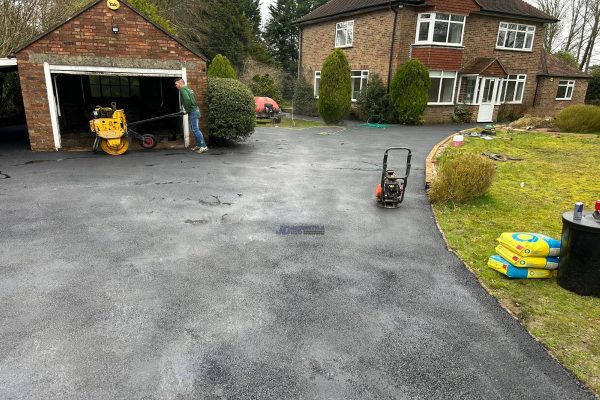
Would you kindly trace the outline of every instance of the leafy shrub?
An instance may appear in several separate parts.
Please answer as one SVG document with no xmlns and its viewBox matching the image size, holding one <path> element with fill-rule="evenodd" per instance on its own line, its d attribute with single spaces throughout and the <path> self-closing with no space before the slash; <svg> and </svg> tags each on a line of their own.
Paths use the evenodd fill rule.
<svg viewBox="0 0 600 400">
<path fill-rule="evenodd" d="M 390 104 L 390 99 L 385 86 L 378 74 L 374 74 L 369 77 L 368 84 L 364 90 L 359 93 L 356 104 L 356 112 L 359 120 L 365 121 L 382 122 L 386 122 L 390 123 L 394 122 L 393 109 Z"/>
<path fill-rule="evenodd" d="M 579 64 L 577 58 L 570 53 L 565 51 L 559 51 L 553 54 L 555 55 L 555 56 L 570 65 L 574 67 L 579 68 Z"/>
<path fill-rule="evenodd" d="M 429 89 L 431 85 L 428 71 L 422 63 L 416 59 L 412 59 L 402 65 L 395 75 L 392 81 L 390 94 L 392 104 L 397 114 L 398 121 L 403 124 L 415 124 L 420 123 L 423 114 L 427 106 Z"/>
<path fill-rule="evenodd" d="M 496 169 L 494 162 L 477 154 L 467 153 L 457 153 L 457 154 L 444 160 L 439 167 L 437 178 L 433 181 L 429 194 L 430 200 L 435 203 L 438 202 L 452 202 L 456 203 L 463 202 L 482 196 L 487 193 L 491 186 L 495 175 Z"/>
<path fill-rule="evenodd" d="M 318 102 L 320 115 L 327 124 L 334 124 L 340 122 L 349 112 L 351 105 L 352 94 L 351 71 L 345 55 L 340 49 L 335 49 L 326 59 L 322 67 L 319 89 L 319 98 Z"/>
<path fill-rule="evenodd" d="M 473 114 L 473 113 L 469 107 L 463 104 L 458 104 L 460 105 L 456 105 L 452 117 L 453 122 L 458 123 L 468 123 L 472 122 Z"/>
<path fill-rule="evenodd" d="M 255 105 L 253 95 L 249 88 L 242 83 L 234 79 L 224 78 L 213 78 L 208 81 L 208 103 L 209 107 L 208 120 L 208 126 L 211 137 L 227 142 L 233 142 L 245 139 L 253 133 L 255 125 Z"/>
<path fill-rule="evenodd" d="M 562 131 L 569 132 L 594 133 L 600 132 L 600 107 L 591 105 L 583 105 L 581 104 L 568 107 L 559 112 L 556 117 L 556 124 Z"/>
<path fill-rule="evenodd" d="M 527 108 L 525 105 L 510 105 L 503 102 L 499 107 L 498 117 L 497 118 L 498 122 L 509 123 L 518 120 L 524 116 Z"/>
<path fill-rule="evenodd" d="M 0 73 L 0 126 L 5 125 L 9 125 L 15 123 L 20 123 L 25 121 L 24 111 L 19 76 L 17 72 L 10 72 L 8 73 Z"/>
<path fill-rule="evenodd" d="M 555 128 L 554 119 L 549 117 L 541 117 L 526 115 L 514 121 L 508 125 L 512 128 L 523 129 L 551 128 L 549 129 Z"/>
<path fill-rule="evenodd" d="M 228 58 L 220 54 L 217 54 L 212 61 L 208 69 L 208 76 L 212 78 L 224 78 L 237 79 L 237 75 Z"/>
<path fill-rule="evenodd" d="M 311 116 L 319 116 L 318 107 L 318 102 L 314 95 L 314 91 L 312 87 L 302 78 L 297 80 L 294 91 L 293 100 L 293 109 L 295 114 Z"/>
<path fill-rule="evenodd" d="M 269 74 L 260 75 L 256 74 L 258 75 L 254 75 L 250 84 L 250 88 L 254 95 L 254 96 L 269 97 L 275 100 L 281 107 L 282 100 L 282 96 L 281 91 L 277 85 L 275 81 Z"/>
</svg>

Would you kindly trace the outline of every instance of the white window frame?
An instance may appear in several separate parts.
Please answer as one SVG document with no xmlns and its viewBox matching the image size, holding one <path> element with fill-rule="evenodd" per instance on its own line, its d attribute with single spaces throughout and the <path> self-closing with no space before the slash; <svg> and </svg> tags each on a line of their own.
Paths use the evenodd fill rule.
<svg viewBox="0 0 600 400">
<path fill-rule="evenodd" d="M 466 23 L 466 16 L 458 14 L 442 13 L 436 13 L 432 12 L 430 13 L 420 13 L 418 16 L 415 41 L 415 44 L 422 45 L 436 45 L 441 46 L 462 47 L 463 43 Z M 442 22 L 447 22 L 449 25 L 447 36 L 445 42 L 435 42 L 433 39 L 434 35 L 435 25 L 437 21 Z M 460 43 L 449 43 L 448 41 L 450 34 L 450 24 L 462 25 L 462 29 Z M 426 40 L 419 40 L 421 24 L 423 22 L 429 22 L 429 30 Z M 449 15 L 449 20 L 438 20 L 436 16 L 440 14 Z M 452 21 L 452 17 L 461 17 L 463 18 L 462 22 Z"/>
<path fill-rule="evenodd" d="M 507 22 L 501 21 L 499 24 L 498 32 L 496 40 L 496 49 L 507 50 L 511 51 L 532 52 L 535 40 L 536 26 L 523 24 L 512 22 Z M 516 35 L 520 32 L 525 32 L 525 37 L 523 41 L 523 48 L 509 47 L 505 46 L 508 36 L 509 32 L 515 32 L 515 39 L 514 44 L 516 44 Z M 525 47 L 527 40 L 527 36 L 531 34 L 531 47 Z M 503 45 L 498 45 L 498 42 L 502 33 L 504 33 Z M 517 27 L 513 29 L 510 28 L 510 25 L 514 25 Z M 518 29 L 521 27 L 525 27 L 525 31 Z"/>
<path fill-rule="evenodd" d="M 427 105 L 454 105 L 454 101 L 456 94 L 458 72 L 446 71 L 430 71 L 430 78 L 440 78 L 442 81 L 438 91 L 437 102 L 430 102 L 428 101 Z M 455 78 L 454 79 L 452 95 L 452 100 L 449 102 L 439 102 L 441 96 L 442 90 L 443 85 L 441 84 L 445 78 L 449 78 L 451 77 Z"/>
<path fill-rule="evenodd" d="M 314 76 L 314 84 L 313 88 L 314 92 L 314 97 L 318 99 L 319 97 L 317 81 L 318 82 L 320 83 L 321 75 L 321 71 L 315 71 Z"/>
<path fill-rule="evenodd" d="M 567 101 L 572 100 L 574 91 L 575 84 L 575 80 L 559 80 L 556 98 L 555 100 L 562 101 Z M 566 87 L 565 96 L 566 97 L 560 98 L 558 96 L 558 90 L 560 90 L 561 86 Z M 570 94 L 569 92 L 570 89 Z"/>
<path fill-rule="evenodd" d="M 354 84 L 354 78 L 358 78 L 359 77 L 361 78 L 360 83 L 360 87 L 358 91 L 361 92 L 366 85 L 368 84 L 369 76 L 369 70 L 353 70 L 351 71 L 352 93 L 352 102 L 356 102 L 357 100 L 358 99 L 353 97 L 355 91 Z M 357 76 L 354 75 L 356 72 Z"/>
<path fill-rule="evenodd" d="M 525 92 L 527 78 L 527 74 L 510 74 L 507 78 L 503 78 L 500 83 L 500 90 L 498 102 L 500 104 L 522 104 Z M 506 86 L 510 82 L 515 82 L 515 92 L 511 101 L 507 101 L 505 92 Z M 520 98 L 516 100 L 517 88 L 522 82 L 523 88 Z"/>
<path fill-rule="evenodd" d="M 344 21 L 336 23 L 336 28 L 334 42 L 335 40 L 335 48 L 347 48 L 353 46 L 354 30 L 354 20 L 350 20 L 348 21 Z M 349 43 L 347 42 L 344 44 L 338 44 L 338 31 L 343 31 L 347 33 L 343 36 L 348 40 L 347 31 L 351 31 L 351 39 Z M 344 28 L 339 26 L 343 24 L 347 24 Z"/>
</svg>

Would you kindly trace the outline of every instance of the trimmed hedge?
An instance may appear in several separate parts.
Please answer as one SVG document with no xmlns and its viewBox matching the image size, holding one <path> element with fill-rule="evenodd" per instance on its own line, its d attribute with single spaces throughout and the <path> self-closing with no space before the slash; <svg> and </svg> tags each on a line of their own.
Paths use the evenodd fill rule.
<svg viewBox="0 0 600 400">
<path fill-rule="evenodd" d="M 600 133 L 600 107 L 592 105 L 584 105 L 580 104 L 567 107 L 558 113 L 555 120 L 556 125 L 561 131 L 579 133 Z"/>
<path fill-rule="evenodd" d="M 433 182 L 429 194 L 431 202 L 451 202 L 458 203 L 481 197 L 489 191 L 496 173 L 496 166 L 493 161 L 476 154 L 468 153 L 459 153 L 443 161 L 439 169 L 437 178 Z"/>
<path fill-rule="evenodd" d="M 248 87 L 242 83 L 234 79 L 224 78 L 211 78 L 208 83 L 208 104 L 209 108 L 208 119 L 208 125 L 210 136 L 228 142 L 234 142 L 246 139 L 253 133 L 255 125 L 255 109 L 254 96 Z"/>
<path fill-rule="evenodd" d="M 319 89 L 319 113 L 323 119 L 327 124 L 334 124 L 338 123 L 345 118 L 350 110 L 352 95 L 351 72 L 348 62 L 345 55 L 340 49 L 335 49 L 326 59 L 322 67 Z"/>
<path fill-rule="evenodd" d="M 412 59 L 402 65 L 395 75 L 392 81 L 390 94 L 392 103 L 397 115 L 398 121 L 403 124 L 417 124 L 421 122 L 422 116 L 427 106 L 431 81 L 429 77 L 429 73 L 425 66 L 418 60 Z"/>
<path fill-rule="evenodd" d="M 237 75 L 228 58 L 220 54 L 217 54 L 212 61 L 208 69 L 208 76 L 211 78 L 224 78 L 237 79 Z"/>
</svg>

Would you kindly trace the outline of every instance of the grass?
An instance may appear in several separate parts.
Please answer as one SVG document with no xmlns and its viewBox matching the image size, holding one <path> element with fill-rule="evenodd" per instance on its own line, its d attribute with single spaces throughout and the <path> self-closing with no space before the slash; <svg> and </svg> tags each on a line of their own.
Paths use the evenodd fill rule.
<svg viewBox="0 0 600 400">
<path fill-rule="evenodd" d="M 461 151 L 480 153 L 486 151 L 525 159 L 521 161 L 497 163 L 497 175 L 489 193 L 483 197 L 463 204 L 442 204 L 434 206 L 434 211 L 450 245 L 493 295 L 516 316 L 529 331 L 567 368 L 597 393 L 600 393 L 600 298 L 578 296 L 558 286 L 555 278 L 544 280 L 511 280 L 486 266 L 488 256 L 494 254 L 495 240 L 503 231 L 538 232 L 560 239 L 562 228 L 561 214 L 572 209 L 575 201 L 583 201 L 588 212 L 600 197 L 599 172 L 600 137 L 596 135 L 562 135 L 538 133 L 513 133 L 500 131 L 496 139 L 490 141 L 467 137 L 465 144 L 461 149 L 447 148 L 446 152 Z"/>
<path fill-rule="evenodd" d="M 270 127 L 293 128 L 305 128 L 325 126 L 325 123 L 321 121 L 314 121 L 298 119 L 294 119 L 293 121 L 289 118 L 283 117 L 280 124 L 275 124 L 268 120 L 257 120 L 257 127 Z"/>
</svg>

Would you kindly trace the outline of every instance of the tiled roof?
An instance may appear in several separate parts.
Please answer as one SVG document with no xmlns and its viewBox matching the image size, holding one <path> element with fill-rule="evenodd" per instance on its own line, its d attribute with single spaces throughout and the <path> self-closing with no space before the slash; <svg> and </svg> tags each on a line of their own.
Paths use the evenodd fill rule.
<svg viewBox="0 0 600 400">
<path fill-rule="evenodd" d="M 488 12 L 490 13 L 508 15 L 518 17 L 526 17 L 543 20 L 549 22 L 557 22 L 558 20 L 541 11 L 535 7 L 522 0 L 475 0 L 480 6 L 482 12 Z"/>
<path fill-rule="evenodd" d="M 462 74 L 482 74 L 492 65 L 497 62 L 501 69 L 507 72 L 506 68 L 502 64 L 497 58 L 476 58 L 471 61 L 459 72 Z"/>
<path fill-rule="evenodd" d="M 364 10 L 380 7 L 384 7 L 397 4 L 413 4 L 417 5 L 422 4 L 425 0 L 392 0 L 390 3 L 390 0 L 331 0 L 296 21 L 300 23 L 316 20 L 350 12 L 354 12 Z"/>
<path fill-rule="evenodd" d="M 590 75 L 584 72 L 553 55 L 543 50 L 541 58 L 540 69 L 538 75 L 543 76 L 558 77 L 590 79 Z"/>
<path fill-rule="evenodd" d="M 389 6 L 398 4 L 422 6 L 427 5 L 427 0 L 330 0 L 330 1 L 297 20 L 297 23 L 315 22 L 319 20 L 339 15 L 353 12 L 370 11 L 371 9 L 384 8 Z M 546 14 L 522 0 L 475 0 L 479 5 L 482 12 L 487 13 L 518 17 L 532 18 L 546 22 L 556 22 L 556 19 Z"/>
</svg>

